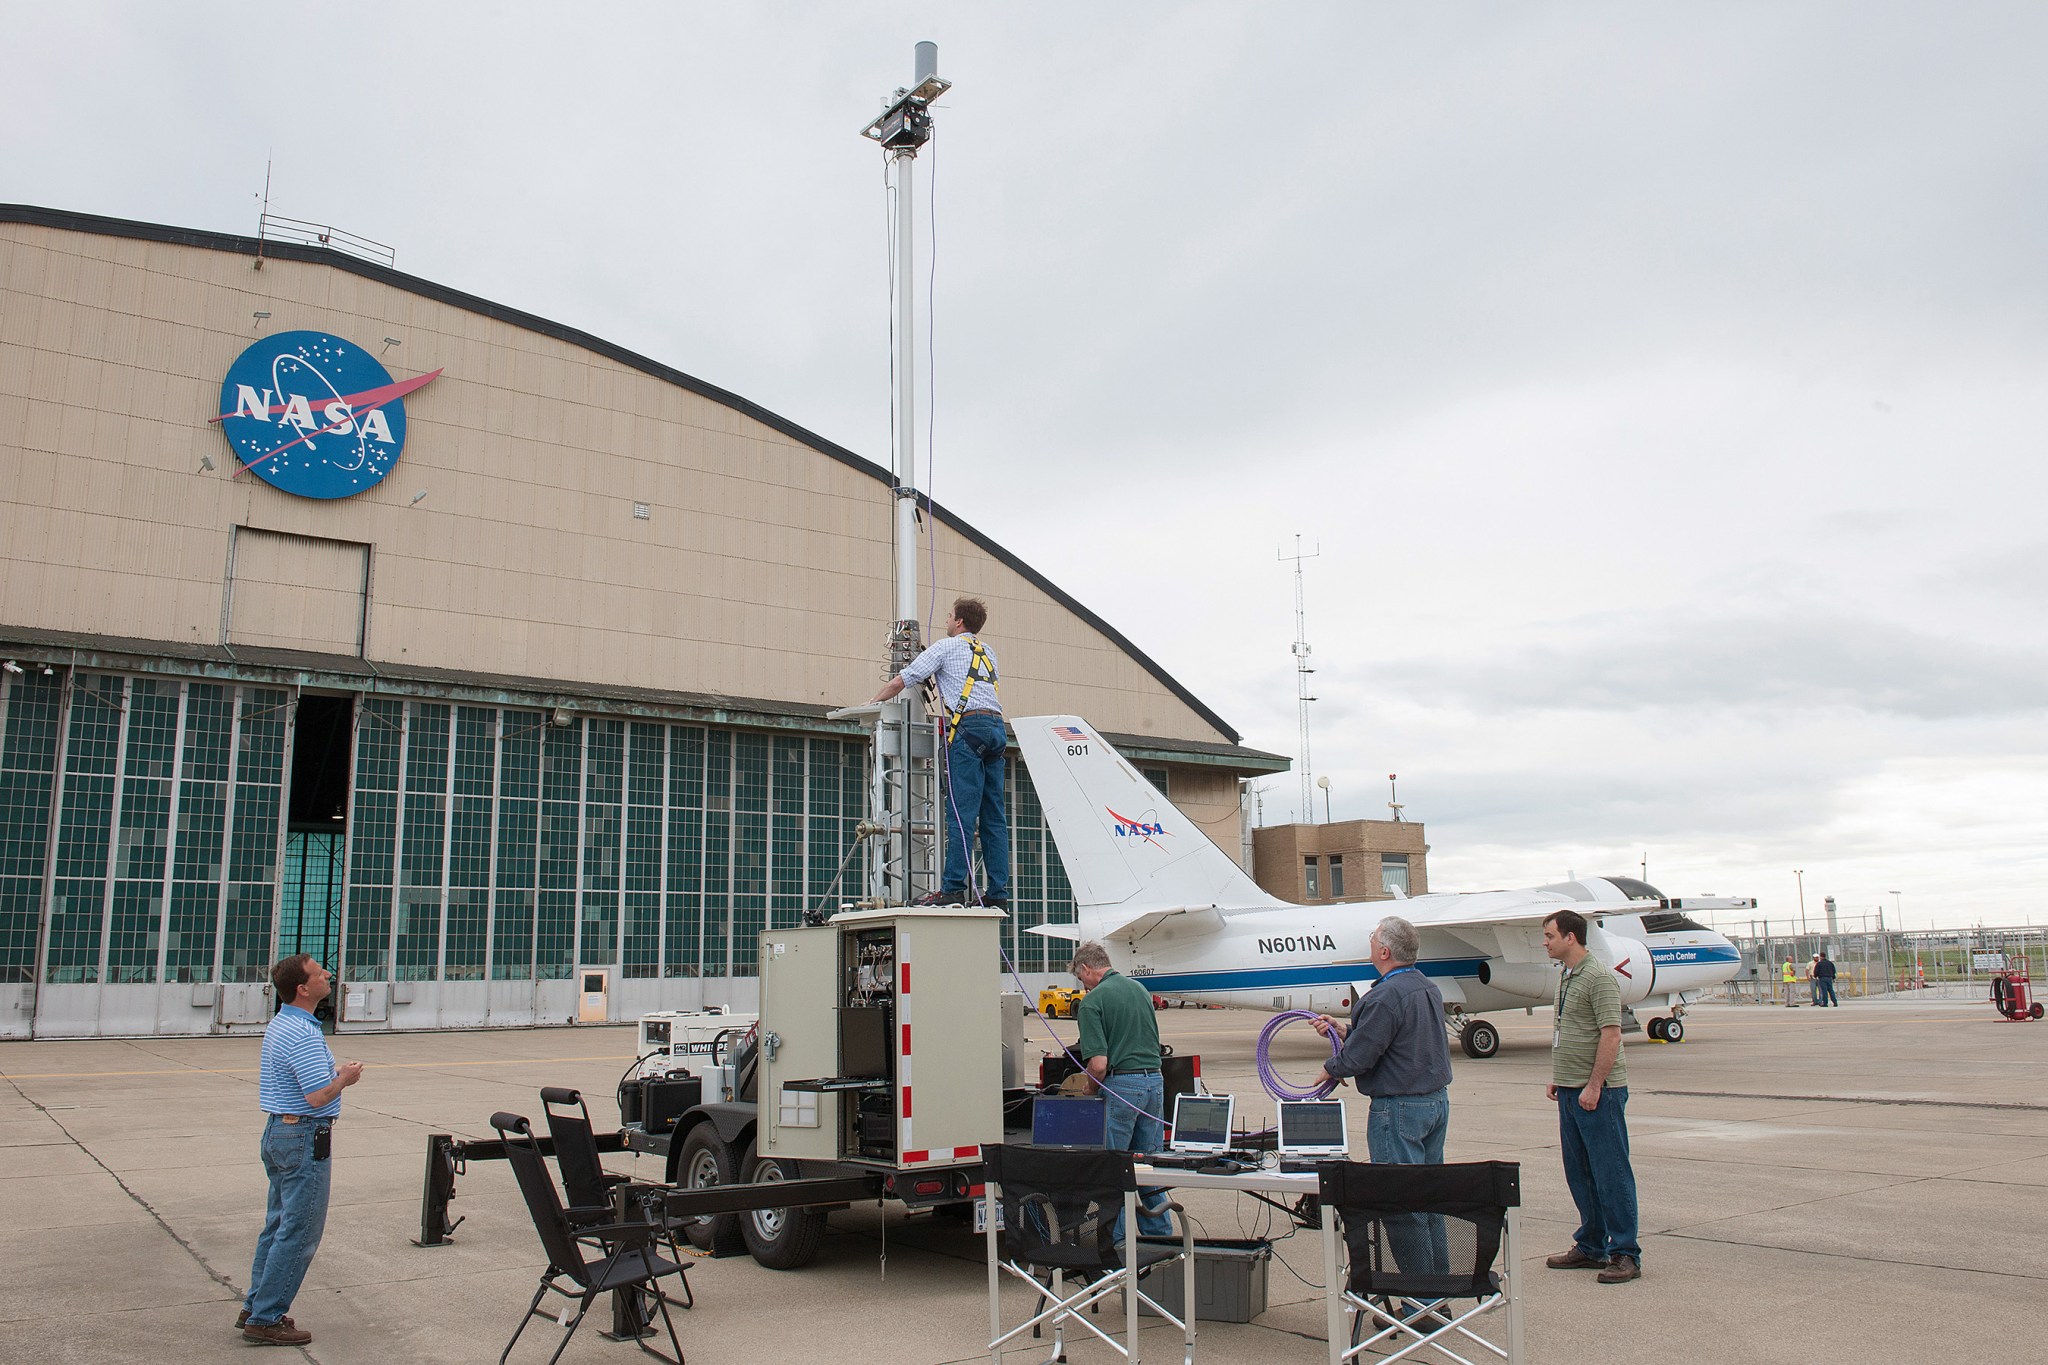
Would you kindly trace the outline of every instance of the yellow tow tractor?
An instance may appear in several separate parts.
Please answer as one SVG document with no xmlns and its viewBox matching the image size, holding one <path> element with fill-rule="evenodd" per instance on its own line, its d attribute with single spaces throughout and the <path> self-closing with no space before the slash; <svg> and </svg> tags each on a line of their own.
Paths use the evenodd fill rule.
<svg viewBox="0 0 2048 1365">
<path fill-rule="evenodd" d="M 1038 995 L 1037 1008 L 1041 1015 L 1048 1018 L 1072 1018 L 1085 992 L 1073 987 L 1049 986 L 1041 989 Z"/>
</svg>

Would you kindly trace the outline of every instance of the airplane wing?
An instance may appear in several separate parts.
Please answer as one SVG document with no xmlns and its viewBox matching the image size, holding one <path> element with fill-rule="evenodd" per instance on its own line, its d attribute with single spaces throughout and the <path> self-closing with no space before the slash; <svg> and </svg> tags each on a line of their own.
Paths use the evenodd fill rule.
<svg viewBox="0 0 2048 1365">
<path fill-rule="evenodd" d="M 1419 930 L 1444 932 L 1466 943 L 1479 953 L 1512 962 L 1547 960 L 1537 931 L 1544 920 L 1561 909 L 1574 910 L 1596 923 L 1610 915 L 1637 914 L 1658 908 L 1654 901 L 1596 903 L 1559 900 L 1514 908 L 1478 908 L 1465 912 L 1452 911 L 1441 915 L 1415 916 L 1413 921 Z"/>
<path fill-rule="evenodd" d="M 1199 906 L 1150 911 L 1104 932 L 1104 937 L 1136 943 L 1163 926 L 1205 931 L 1221 927 L 1222 911 L 1216 906 Z M 1034 926 L 1023 931 L 1051 938 L 1078 940 L 1081 936 L 1081 926 L 1068 922 Z"/>
</svg>

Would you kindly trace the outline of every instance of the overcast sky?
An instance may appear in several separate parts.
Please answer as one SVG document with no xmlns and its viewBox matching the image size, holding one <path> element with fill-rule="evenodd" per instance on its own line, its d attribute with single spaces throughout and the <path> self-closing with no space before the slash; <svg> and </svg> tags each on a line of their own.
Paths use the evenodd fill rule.
<svg viewBox="0 0 2048 1365">
<path fill-rule="evenodd" d="M 268 158 L 274 210 L 393 244 L 399 269 L 600 335 L 738 393 L 880 463 L 889 460 L 886 206 L 882 154 L 857 136 L 930 38 L 953 85 L 918 171 L 932 292 L 935 495 L 1112 622 L 1262 749 L 1296 752 L 1293 581 L 1281 553 L 1305 538 L 1308 636 L 1314 648 L 1313 772 L 1329 776 L 1335 818 L 1385 817 L 1386 773 L 1429 832 L 1434 886 L 1469 890 L 1641 869 L 1668 894 L 1756 895 L 1777 918 L 1833 893 L 1848 911 L 1900 905 L 1909 924 L 2048 921 L 2048 533 L 2043 527 L 2048 341 L 2048 8 L 2037 3 L 1035 4 L 34 4 L 4 0 L 10 71 L 0 87 L 0 199 L 185 226 L 252 233 Z M 1265 820 L 1294 817 L 1299 780 L 1267 783 Z"/>
</svg>

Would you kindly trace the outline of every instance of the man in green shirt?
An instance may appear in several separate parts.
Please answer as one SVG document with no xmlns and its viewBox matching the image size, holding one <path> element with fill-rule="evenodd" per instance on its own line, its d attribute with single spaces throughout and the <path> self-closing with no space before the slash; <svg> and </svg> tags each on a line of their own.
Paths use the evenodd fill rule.
<svg viewBox="0 0 2048 1365">
<path fill-rule="evenodd" d="M 1164 1149 L 1162 1051 L 1150 992 L 1137 982 L 1112 970 L 1104 946 L 1092 941 L 1077 945 L 1070 968 L 1087 992 L 1075 1013 L 1080 1032 L 1075 1054 L 1085 1066 L 1092 1088 L 1104 1092 L 1108 1102 L 1108 1148 L 1146 1154 Z M 1174 1234 L 1163 1189 L 1140 1189 L 1139 1233 L 1145 1237 L 1169 1237 Z M 1115 1235 L 1121 1237 L 1121 1213 Z"/>
<path fill-rule="evenodd" d="M 1559 1106 L 1561 1145 L 1566 1179 L 1582 1220 L 1570 1250 L 1546 1258 L 1551 1269 L 1597 1268 L 1600 1283 L 1621 1283 L 1640 1277 L 1637 1195 L 1630 1159 L 1625 1114 L 1627 1087 L 1621 1040 L 1622 1009 L 1618 984 L 1612 971 L 1587 950 L 1587 919 L 1573 910 L 1560 910 L 1543 920 L 1545 952 L 1563 968 L 1558 988 L 1553 1041 L 1553 1076 L 1546 1093 Z"/>
</svg>

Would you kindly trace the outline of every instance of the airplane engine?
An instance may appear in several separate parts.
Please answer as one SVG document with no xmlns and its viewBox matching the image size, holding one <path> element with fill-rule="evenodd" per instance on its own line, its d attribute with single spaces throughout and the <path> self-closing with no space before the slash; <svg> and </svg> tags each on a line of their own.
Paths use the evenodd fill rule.
<svg viewBox="0 0 2048 1365">
<path fill-rule="evenodd" d="M 1614 971 L 1622 1004 L 1628 1006 L 1643 1000 L 1655 987 L 1655 963 L 1647 947 L 1641 941 L 1609 932 L 1596 925 L 1589 929 L 1588 947 L 1599 960 Z"/>
</svg>

